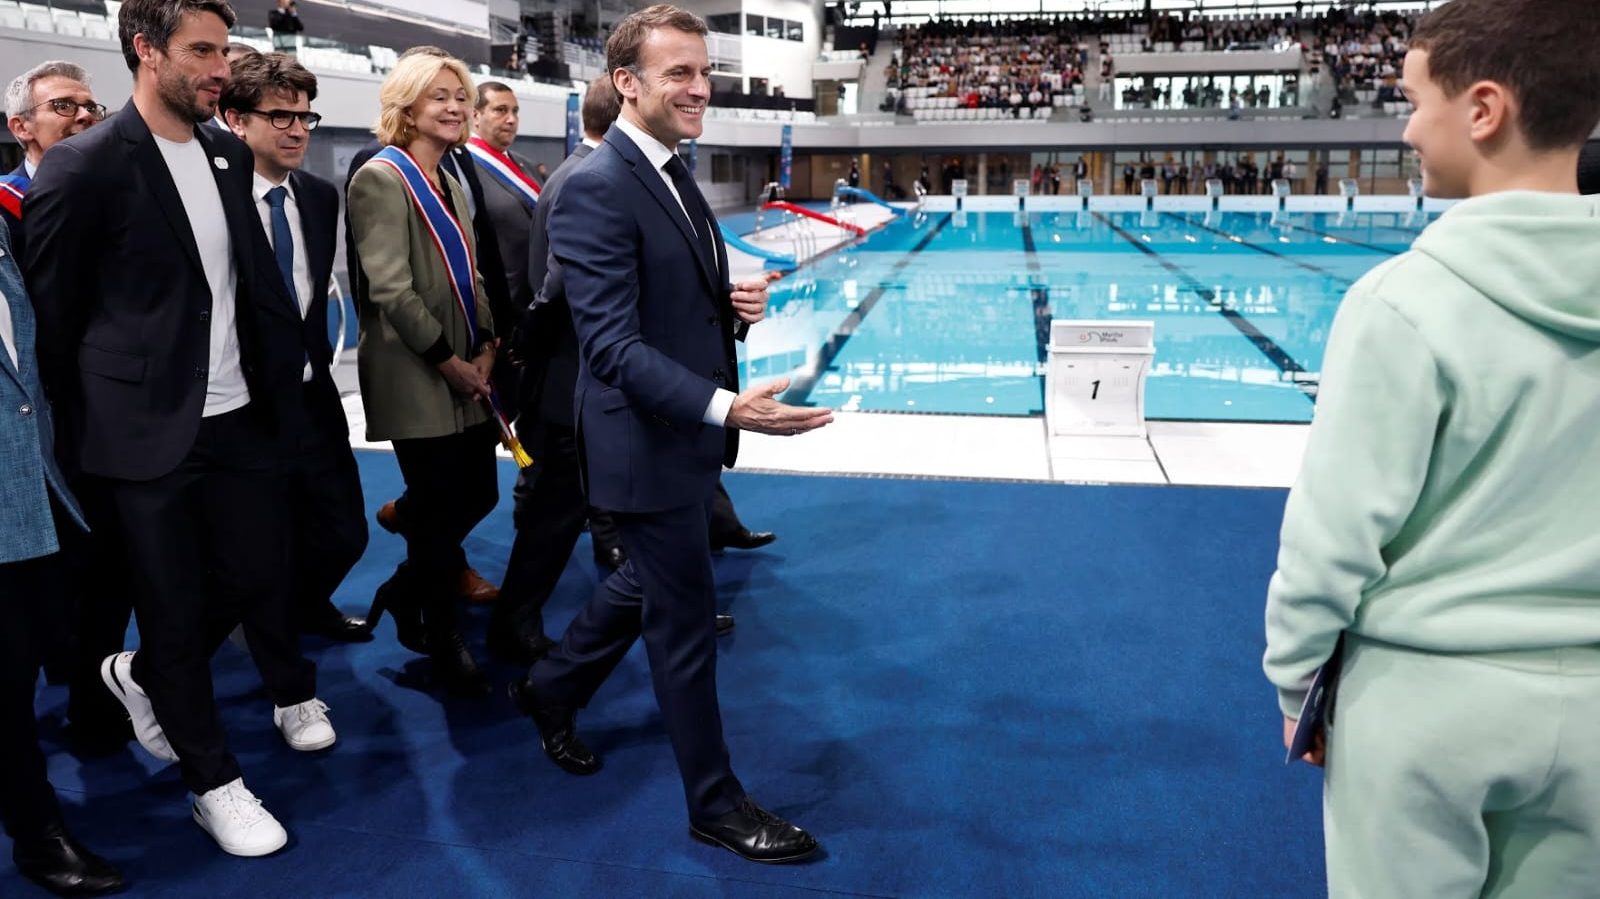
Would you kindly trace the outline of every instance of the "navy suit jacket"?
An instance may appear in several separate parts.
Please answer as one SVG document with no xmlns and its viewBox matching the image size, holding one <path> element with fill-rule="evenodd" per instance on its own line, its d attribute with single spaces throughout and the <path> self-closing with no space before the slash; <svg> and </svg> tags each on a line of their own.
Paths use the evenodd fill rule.
<svg viewBox="0 0 1600 899">
<path fill-rule="evenodd" d="M 23 270 L 37 314 L 40 372 L 62 422 L 62 462 L 89 474 L 131 481 L 153 480 L 174 470 L 190 451 L 198 433 L 207 391 L 212 296 L 183 202 L 146 123 L 132 102 L 106 122 L 56 144 L 44 156 L 23 208 L 29 236 Z M 252 408 L 267 414 L 284 445 L 298 438 L 301 400 L 297 388 L 305 355 L 299 310 L 288 301 L 251 197 L 252 155 L 242 141 L 211 128 L 193 130 L 218 187 L 235 263 L 237 335 Z"/>
<path fill-rule="evenodd" d="M 577 165 L 552 205 L 549 228 L 552 254 L 559 264 L 581 352 L 574 409 L 585 461 L 589 499 L 594 506 L 618 512 L 654 512 L 704 503 L 712 496 L 723 466 L 735 464 L 738 430 L 703 424 L 703 415 L 717 387 L 738 390 L 726 252 L 718 237 L 715 269 L 705 262 L 685 213 L 641 151 L 623 131 L 613 125 L 602 144 Z M 715 221 L 695 223 L 717 234 Z"/>
<path fill-rule="evenodd" d="M 523 343 L 518 349 L 526 358 L 527 367 L 523 388 L 523 409 L 534 411 L 542 421 L 572 427 L 574 423 L 573 408 L 579 362 L 578 346 L 559 265 L 549 255 L 549 214 L 569 176 L 592 151 L 587 144 L 579 144 L 571 155 L 559 165 L 543 186 L 540 203 L 535 207 L 532 218 L 525 266 L 533 299 L 524 315 L 517 336 Z"/>
<path fill-rule="evenodd" d="M 313 445 L 348 443 L 349 427 L 330 368 L 335 352 L 328 335 L 329 293 L 337 241 L 338 219 L 341 204 L 338 191 L 331 182 L 306 172 L 294 171 L 289 177 L 300 213 L 301 233 L 297 238 L 297 252 L 305 252 L 311 283 L 311 297 L 302 325 L 302 337 L 312 372 L 312 381 L 307 385 L 305 411 L 307 418 L 303 432 L 303 443 Z"/>
</svg>

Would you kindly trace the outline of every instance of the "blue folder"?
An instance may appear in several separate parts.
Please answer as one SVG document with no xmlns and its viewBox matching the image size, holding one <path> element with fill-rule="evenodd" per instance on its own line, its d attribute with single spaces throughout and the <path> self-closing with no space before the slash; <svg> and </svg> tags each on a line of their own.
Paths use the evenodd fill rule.
<svg viewBox="0 0 1600 899">
<path fill-rule="evenodd" d="M 1343 636 L 1341 635 L 1329 659 L 1317 672 L 1300 710 L 1295 730 L 1284 762 L 1289 765 L 1314 748 L 1317 734 L 1323 731 L 1331 712 L 1342 663 Z"/>
</svg>

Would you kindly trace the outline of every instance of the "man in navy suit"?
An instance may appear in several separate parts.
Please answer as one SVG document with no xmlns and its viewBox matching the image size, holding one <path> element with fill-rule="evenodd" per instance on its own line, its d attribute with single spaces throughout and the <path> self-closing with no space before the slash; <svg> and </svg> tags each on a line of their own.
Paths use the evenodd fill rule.
<svg viewBox="0 0 1600 899">
<path fill-rule="evenodd" d="M 512 698 L 537 726 L 546 755 L 571 774 L 592 774 L 600 763 L 576 736 L 574 719 L 638 637 L 644 638 L 662 718 L 684 781 L 691 835 L 755 861 L 780 862 L 804 859 L 817 849 L 815 838 L 757 806 L 734 776 L 723 736 L 716 689 L 715 596 L 708 528 L 709 507 L 723 466 L 735 463 L 740 428 L 788 436 L 829 424 L 831 410 L 785 406 L 774 399 L 787 382 L 738 393 L 734 337 L 765 314 L 765 279 L 732 286 L 715 218 L 675 150 L 680 141 L 698 137 L 710 91 L 705 21 L 676 7 L 659 5 L 631 14 L 616 25 L 607 44 L 608 70 L 623 101 L 622 115 L 601 144 L 572 173 L 553 205 L 549 226 L 552 254 L 560 265 L 582 356 L 576 388 L 577 436 L 592 504 L 612 511 L 629 560 L 603 582 L 554 650 L 511 688 Z"/>
<path fill-rule="evenodd" d="M 307 355 L 301 380 L 307 421 L 292 459 L 288 481 L 294 619 L 300 631 L 347 642 L 371 640 L 365 619 L 344 615 L 332 602 L 333 593 L 365 551 L 368 535 L 359 472 L 349 442 L 349 427 L 330 369 L 334 352 L 327 333 L 328 292 L 334 258 L 340 201 L 335 186 L 301 169 L 311 134 L 321 118 L 309 108 L 317 93 L 317 78 L 286 53 L 250 54 L 230 61 L 231 76 L 219 105 L 231 132 L 247 144 L 254 158 L 253 199 L 287 291 L 301 312 Z"/>
</svg>

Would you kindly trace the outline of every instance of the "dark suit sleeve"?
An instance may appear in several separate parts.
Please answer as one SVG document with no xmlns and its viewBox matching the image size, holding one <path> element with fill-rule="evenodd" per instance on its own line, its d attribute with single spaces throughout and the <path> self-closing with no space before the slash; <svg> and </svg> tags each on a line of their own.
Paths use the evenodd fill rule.
<svg viewBox="0 0 1600 899">
<path fill-rule="evenodd" d="M 94 280 L 98 267 L 86 263 L 97 250 L 99 224 L 103 220 L 89 162 L 77 148 L 63 142 L 51 148 L 27 194 L 23 211 L 29 233 L 22 267 L 37 319 L 37 352 L 41 376 L 48 395 L 55 398 L 58 406 L 76 390 L 76 354 L 90 316 L 90 298 L 98 294 Z"/>
<path fill-rule="evenodd" d="M 626 196 L 615 180 L 596 170 L 576 170 L 564 186 L 552 209 L 549 230 L 553 255 L 562 267 L 567 296 L 584 361 L 599 382 L 622 390 L 632 404 L 674 422 L 699 425 L 716 388 L 710 380 L 694 373 L 643 341 L 637 307 L 640 295 L 638 271 L 641 236 L 630 210 L 637 198 Z M 683 279 L 693 279 L 693 259 L 684 255 Z"/>
</svg>

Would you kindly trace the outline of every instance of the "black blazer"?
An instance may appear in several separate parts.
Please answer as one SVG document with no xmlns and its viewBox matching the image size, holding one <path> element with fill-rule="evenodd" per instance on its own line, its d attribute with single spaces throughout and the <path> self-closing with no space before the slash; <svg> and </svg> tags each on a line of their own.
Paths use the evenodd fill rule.
<svg viewBox="0 0 1600 899">
<path fill-rule="evenodd" d="M 474 214 L 473 225 L 476 236 L 479 268 L 493 319 L 497 322 L 511 323 L 517 321 L 521 311 L 513 308 L 506 280 L 506 268 L 499 249 L 497 232 L 488 210 L 483 187 L 470 153 L 463 148 L 450 150 L 450 157 L 473 198 Z M 369 300 L 365 275 L 361 271 L 353 232 L 346 228 L 347 267 L 352 293 L 359 308 Z M 365 144 L 352 160 L 346 174 L 345 189 L 348 194 L 349 182 L 360 168 L 383 148 L 375 139 Z"/>
<path fill-rule="evenodd" d="M 580 143 L 571 155 L 559 165 L 542 188 L 540 201 L 533 211 L 526 264 L 529 288 L 534 297 L 518 329 L 519 351 L 526 360 L 523 390 L 524 410 L 533 412 L 543 421 L 569 427 L 574 426 L 573 405 L 579 360 L 578 345 L 559 265 L 549 254 L 549 218 L 562 186 L 580 161 L 591 153 L 592 148 Z"/>
<path fill-rule="evenodd" d="M 300 214 L 301 232 L 299 243 L 306 255 L 311 283 L 311 296 L 302 327 L 302 336 L 312 370 L 312 380 L 304 387 L 307 420 L 303 440 L 306 445 L 348 444 L 349 426 L 330 368 L 336 351 L 328 337 L 329 291 L 336 248 L 340 201 L 338 192 L 332 183 L 308 172 L 294 171 L 290 176 Z"/>
<path fill-rule="evenodd" d="M 648 513 L 701 504 L 712 498 L 723 465 L 734 465 L 739 432 L 703 423 L 704 412 L 717 387 L 738 391 L 738 379 L 725 247 L 714 238 L 715 259 L 706 260 L 688 220 L 663 179 L 629 137 L 613 125 L 603 144 L 575 167 L 552 206 L 549 227 L 552 253 L 560 265 L 582 358 L 577 380 L 575 410 L 580 444 L 584 449 L 589 500 L 597 507 L 620 512 Z M 705 208 L 707 219 L 691 226 L 716 229 L 715 217 Z M 685 207 L 695 211 L 699 199 L 684 196 Z"/>
<path fill-rule="evenodd" d="M 62 424 L 62 460 L 89 474 L 127 480 L 150 480 L 171 472 L 191 450 L 198 432 L 207 390 L 212 298 L 187 214 L 157 145 L 136 107 L 130 103 L 109 121 L 52 146 L 43 160 L 23 207 L 29 233 L 24 275 L 38 315 L 40 371 Z M 252 156 L 242 141 L 199 126 L 194 131 L 219 190 L 235 261 L 237 334 L 252 407 L 271 418 L 280 439 L 293 441 L 304 349 L 299 312 L 282 289 L 251 196 Z"/>
</svg>

